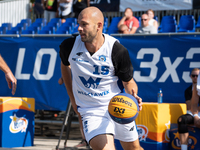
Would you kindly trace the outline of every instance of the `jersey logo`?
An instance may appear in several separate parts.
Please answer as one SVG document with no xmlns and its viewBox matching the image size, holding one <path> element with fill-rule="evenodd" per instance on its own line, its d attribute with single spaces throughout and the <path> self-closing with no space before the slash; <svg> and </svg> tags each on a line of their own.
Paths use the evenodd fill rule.
<svg viewBox="0 0 200 150">
<path fill-rule="evenodd" d="M 86 88 L 91 88 L 96 89 L 98 86 L 102 78 L 96 78 L 96 80 L 95 80 L 92 78 L 91 77 L 87 80 L 83 77 L 79 76 L 79 77 L 83 84 Z"/>
<path fill-rule="evenodd" d="M 80 56 L 84 53 L 83 52 L 80 52 L 76 53 L 76 55 Z"/>
<path fill-rule="evenodd" d="M 104 55 L 100 55 L 99 57 L 99 61 L 105 62 L 106 61 L 106 57 Z"/>
</svg>

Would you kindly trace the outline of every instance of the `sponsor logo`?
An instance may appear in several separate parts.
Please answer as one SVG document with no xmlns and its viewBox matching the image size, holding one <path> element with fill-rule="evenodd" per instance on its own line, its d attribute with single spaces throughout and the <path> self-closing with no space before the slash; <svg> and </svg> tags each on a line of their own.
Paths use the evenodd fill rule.
<svg viewBox="0 0 200 150">
<path fill-rule="evenodd" d="M 134 125 L 129 131 L 134 131 L 134 127 L 135 129 Z"/>
<path fill-rule="evenodd" d="M 109 89 L 108 91 L 104 91 L 100 93 L 93 93 L 80 91 L 79 90 L 77 91 L 79 95 L 80 94 L 87 96 L 92 97 L 98 96 L 96 97 L 100 96 L 104 96 L 108 94 L 109 94 Z"/>
<path fill-rule="evenodd" d="M 146 126 L 142 125 L 137 125 L 137 129 L 139 141 L 146 141 L 146 140 L 148 133 L 148 128 Z"/>
<path fill-rule="evenodd" d="M 12 120 L 10 124 L 9 129 L 11 133 L 17 133 L 21 131 L 22 132 L 26 132 L 26 131 L 28 124 L 28 120 L 26 118 L 22 117 L 18 118 L 15 113 L 12 117 L 11 115 L 10 117 Z"/>
<path fill-rule="evenodd" d="M 124 103 L 129 106 L 132 107 L 132 103 L 124 100 L 123 98 L 115 97 L 112 99 L 112 102 L 117 102 Z"/>
<path fill-rule="evenodd" d="M 106 57 L 104 55 L 100 55 L 99 57 L 99 61 L 105 62 L 106 61 Z"/>
<path fill-rule="evenodd" d="M 76 55 L 80 56 L 84 53 L 83 52 L 80 52 L 76 53 Z"/>
<path fill-rule="evenodd" d="M 86 88 L 90 88 L 97 89 L 98 86 L 101 80 L 101 78 L 96 78 L 96 80 L 95 80 L 92 78 L 91 77 L 87 80 L 83 77 L 79 76 L 79 77 L 83 84 Z"/>
<path fill-rule="evenodd" d="M 125 110 L 124 108 L 115 107 L 114 110 L 114 112 L 118 113 L 115 115 L 119 115 L 124 114 Z"/>
</svg>

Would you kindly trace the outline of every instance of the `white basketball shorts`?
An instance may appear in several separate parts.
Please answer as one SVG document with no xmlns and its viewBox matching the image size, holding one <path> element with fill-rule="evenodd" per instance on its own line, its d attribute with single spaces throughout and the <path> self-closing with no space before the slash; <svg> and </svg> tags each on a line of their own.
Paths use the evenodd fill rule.
<svg viewBox="0 0 200 150">
<path fill-rule="evenodd" d="M 120 124 L 113 121 L 107 111 L 104 116 L 99 116 L 91 114 L 82 116 L 83 130 L 87 141 L 89 144 L 89 141 L 93 138 L 98 135 L 105 134 L 111 134 L 113 135 L 115 139 L 126 142 L 130 142 L 134 141 L 138 139 L 138 135 L 136 127 L 135 121 L 132 122 L 128 124 Z"/>
</svg>

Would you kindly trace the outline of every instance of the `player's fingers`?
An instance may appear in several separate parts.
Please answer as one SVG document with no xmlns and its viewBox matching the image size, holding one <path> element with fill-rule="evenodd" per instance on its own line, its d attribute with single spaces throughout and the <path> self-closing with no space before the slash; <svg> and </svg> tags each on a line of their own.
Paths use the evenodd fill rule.
<svg viewBox="0 0 200 150">
<path fill-rule="evenodd" d="M 133 95 L 137 100 L 138 102 L 140 112 L 142 109 L 142 98 L 137 95 L 134 89 L 132 89 Z"/>
<path fill-rule="evenodd" d="M 12 95 L 14 95 L 16 91 L 17 85 L 17 81 L 16 79 L 13 83 L 12 81 Z"/>
</svg>

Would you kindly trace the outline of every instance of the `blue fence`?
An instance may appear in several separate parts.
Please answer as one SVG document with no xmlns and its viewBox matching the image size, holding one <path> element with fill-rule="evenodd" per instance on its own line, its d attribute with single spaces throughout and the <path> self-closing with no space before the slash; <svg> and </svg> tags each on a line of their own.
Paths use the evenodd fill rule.
<svg viewBox="0 0 200 150">
<path fill-rule="evenodd" d="M 139 90 L 138 95 L 142 98 L 144 102 L 157 102 L 157 93 L 160 87 L 163 91 L 163 102 L 174 103 L 180 103 L 185 102 L 184 97 L 184 90 L 191 84 L 191 80 L 189 76 L 190 72 L 193 68 L 200 68 L 200 34 L 189 34 L 174 34 L 140 35 L 112 35 L 115 37 L 128 49 L 134 68 L 134 78 L 138 84 Z M 70 36 L 51 35 L 47 36 L 36 36 L 6 37 L 0 36 L 0 53 L 10 67 L 18 81 L 15 97 L 31 97 L 35 98 L 36 105 L 36 109 L 53 110 L 66 110 L 68 100 L 69 99 L 64 85 L 59 85 L 57 80 L 61 77 L 59 50 L 59 46 L 62 41 Z M 0 70 L 0 96 L 12 96 L 11 91 L 7 86 L 3 72 Z"/>
</svg>

